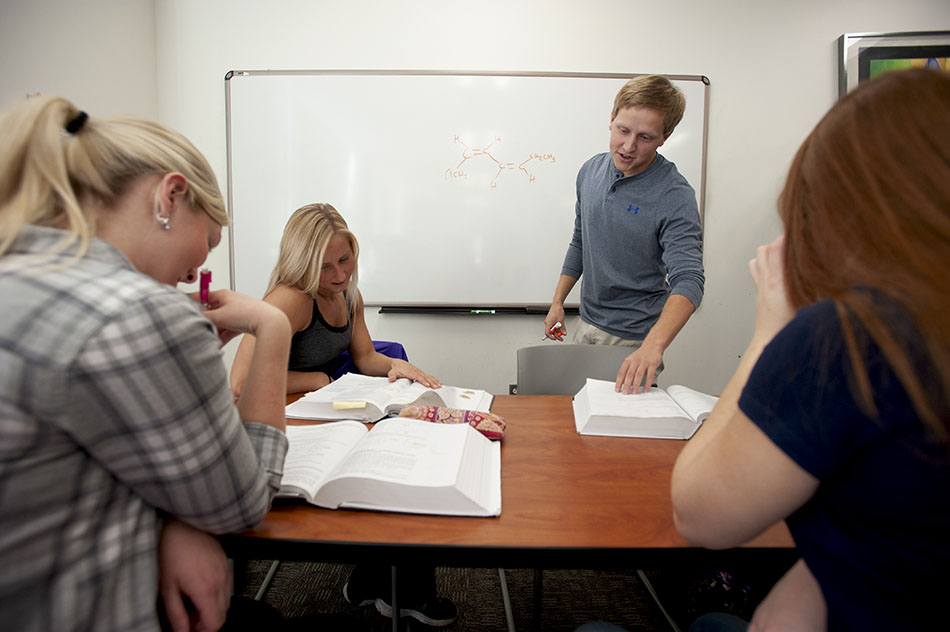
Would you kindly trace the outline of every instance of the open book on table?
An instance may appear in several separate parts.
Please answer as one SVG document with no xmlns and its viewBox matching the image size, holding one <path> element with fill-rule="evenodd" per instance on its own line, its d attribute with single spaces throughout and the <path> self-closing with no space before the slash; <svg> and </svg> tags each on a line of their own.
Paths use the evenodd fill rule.
<svg viewBox="0 0 950 632">
<path fill-rule="evenodd" d="M 293 418 L 323 420 L 348 419 L 370 422 L 398 414 L 404 407 L 416 404 L 489 412 L 493 396 L 485 391 L 448 386 L 432 389 L 403 377 L 391 383 L 387 377 L 374 377 L 351 373 L 347 373 L 328 385 L 301 398 L 286 407 L 286 417 Z"/>
<path fill-rule="evenodd" d="M 501 475 L 500 442 L 489 440 L 468 424 L 440 424 L 408 418 L 394 418 L 381 421 L 371 428 L 357 421 L 286 427 L 289 444 L 279 496 L 299 497 L 314 505 L 331 509 L 342 508 L 429 514 L 490 517 L 501 515 Z"/>
<path fill-rule="evenodd" d="M 574 398 L 573 403 L 576 428 L 579 434 L 631 437 L 687 439 L 692 436 L 714 407 L 719 398 L 676 384 L 665 389 L 653 387 L 645 393 L 625 394 L 615 392 L 615 382 L 589 379 Z"/>
</svg>

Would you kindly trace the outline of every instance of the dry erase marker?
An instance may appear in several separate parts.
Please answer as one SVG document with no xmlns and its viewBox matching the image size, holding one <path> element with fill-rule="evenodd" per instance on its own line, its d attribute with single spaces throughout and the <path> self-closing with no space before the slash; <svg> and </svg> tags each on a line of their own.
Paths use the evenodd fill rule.
<svg viewBox="0 0 950 632">
<path fill-rule="evenodd" d="M 211 271 L 208 269 L 202 269 L 199 274 L 199 296 L 201 308 L 206 310 L 210 309 L 209 296 L 209 289 L 211 278 Z"/>
<path fill-rule="evenodd" d="M 562 322 L 558 321 L 548 330 L 548 333 L 556 337 L 558 341 L 563 341 L 563 336 L 566 334 L 561 330 L 562 326 Z M 542 342 L 543 341 L 549 338 L 546 336 L 542 338 Z"/>
</svg>

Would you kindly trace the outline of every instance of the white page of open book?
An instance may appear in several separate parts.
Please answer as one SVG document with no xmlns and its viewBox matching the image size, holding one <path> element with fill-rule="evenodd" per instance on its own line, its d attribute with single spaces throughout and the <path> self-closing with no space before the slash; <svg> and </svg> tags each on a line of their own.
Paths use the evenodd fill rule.
<svg viewBox="0 0 950 632">
<path fill-rule="evenodd" d="M 476 410 L 485 412 L 489 412 L 492 396 L 486 392 L 475 389 L 465 388 L 444 385 L 435 391 L 444 402 L 446 407 L 459 409 L 472 410 Z"/>
<path fill-rule="evenodd" d="M 681 385 L 674 385 L 667 388 L 668 394 L 675 399 L 680 406 L 689 414 L 691 418 L 702 421 L 714 407 L 718 401 L 718 397 L 712 396 Z"/>
<path fill-rule="evenodd" d="M 617 393 L 614 389 L 616 383 L 607 381 L 591 379 L 587 381 L 591 415 L 628 416 L 650 418 L 686 416 L 686 411 L 676 404 L 662 388 L 652 388 L 648 391 L 634 394 Z"/>
<path fill-rule="evenodd" d="M 288 406 L 288 416 L 308 418 L 308 413 L 315 418 L 338 418 L 343 415 L 327 413 L 327 417 L 321 417 L 311 409 L 307 409 L 306 404 L 310 402 L 329 403 L 356 403 L 365 402 L 377 408 L 380 412 L 375 416 L 383 416 L 387 409 L 395 410 L 412 403 L 435 405 L 470 410 L 489 411 L 492 400 L 491 394 L 481 390 L 444 385 L 438 389 L 430 389 L 420 383 L 401 378 L 391 383 L 384 377 L 374 377 L 350 373 L 320 389 L 309 393 L 296 403 Z M 353 418 L 363 419 L 365 415 L 360 411 L 360 407 L 355 407 Z"/>
<path fill-rule="evenodd" d="M 414 486 L 451 486 L 455 481 L 465 442 L 467 425 L 434 424 L 429 422 L 404 418 L 392 418 L 379 421 L 373 429 L 334 472 L 332 478 L 348 476 L 398 482 Z"/>
<path fill-rule="evenodd" d="M 414 400 L 427 390 L 425 386 L 402 377 L 391 383 L 385 378 L 370 377 L 357 374 L 348 374 L 339 380 L 316 392 L 322 401 L 369 401 L 382 408 L 390 398 L 397 403 L 407 403 Z"/>
<path fill-rule="evenodd" d="M 324 481 L 333 468 L 368 431 L 362 423 L 351 421 L 340 421 L 328 424 L 303 426 L 287 426 L 286 431 L 289 444 L 284 470 L 284 482 L 305 489 L 316 490 Z"/>
</svg>

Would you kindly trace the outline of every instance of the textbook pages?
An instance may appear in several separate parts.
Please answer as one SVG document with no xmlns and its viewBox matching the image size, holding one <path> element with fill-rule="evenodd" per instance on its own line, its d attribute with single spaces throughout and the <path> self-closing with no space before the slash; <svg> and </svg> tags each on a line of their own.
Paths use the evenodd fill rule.
<svg viewBox="0 0 950 632">
<path fill-rule="evenodd" d="M 349 419 L 367 422 L 373 422 L 386 417 L 396 415 L 406 406 L 414 404 L 436 406 L 485 412 L 489 411 L 493 396 L 485 391 L 448 386 L 432 389 L 403 377 L 391 383 L 387 377 L 374 377 L 351 373 L 347 373 L 328 385 L 301 398 L 286 407 L 286 417 L 293 418 L 323 420 Z"/>
<path fill-rule="evenodd" d="M 615 392 L 615 382 L 589 379 L 574 398 L 573 403 L 576 428 L 579 434 L 629 437 L 687 439 L 691 437 L 712 410 L 719 398 L 676 384 L 665 389 L 653 387 L 645 393 L 625 394 Z"/>
<path fill-rule="evenodd" d="M 394 418 L 381 421 L 371 428 L 357 421 L 286 427 L 289 444 L 279 496 L 300 497 L 317 506 L 332 509 L 342 508 L 411 513 L 484 517 L 499 516 L 501 511 L 501 479 L 500 442 L 489 440 L 468 424 L 440 424 L 408 418 Z"/>
</svg>

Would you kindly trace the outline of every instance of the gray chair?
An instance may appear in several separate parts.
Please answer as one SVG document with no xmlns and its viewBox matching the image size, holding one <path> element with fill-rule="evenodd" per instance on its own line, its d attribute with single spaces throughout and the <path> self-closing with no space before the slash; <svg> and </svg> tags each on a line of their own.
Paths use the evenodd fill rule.
<svg viewBox="0 0 950 632">
<path fill-rule="evenodd" d="M 585 383 L 587 377 L 611 381 L 615 381 L 622 362 L 633 350 L 626 347 L 603 345 L 556 343 L 555 342 L 517 349 L 517 394 L 522 395 L 575 395 Z"/>
<path fill-rule="evenodd" d="M 632 348 L 604 345 L 571 344 L 563 343 L 549 343 L 517 349 L 517 395 L 575 395 L 583 386 L 588 378 L 615 381 L 621 365 L 626 357 L 632 352 Z M 653 586 L 642 570 L 637 569 L 637 576 L 674 631 L 679 632 L 678 626 L 663 606 Z M 535 621 L 540 621 L 541 595 L 543 590 L 542 569 L 534 569 L 534 597 Z"/>
</svg>

